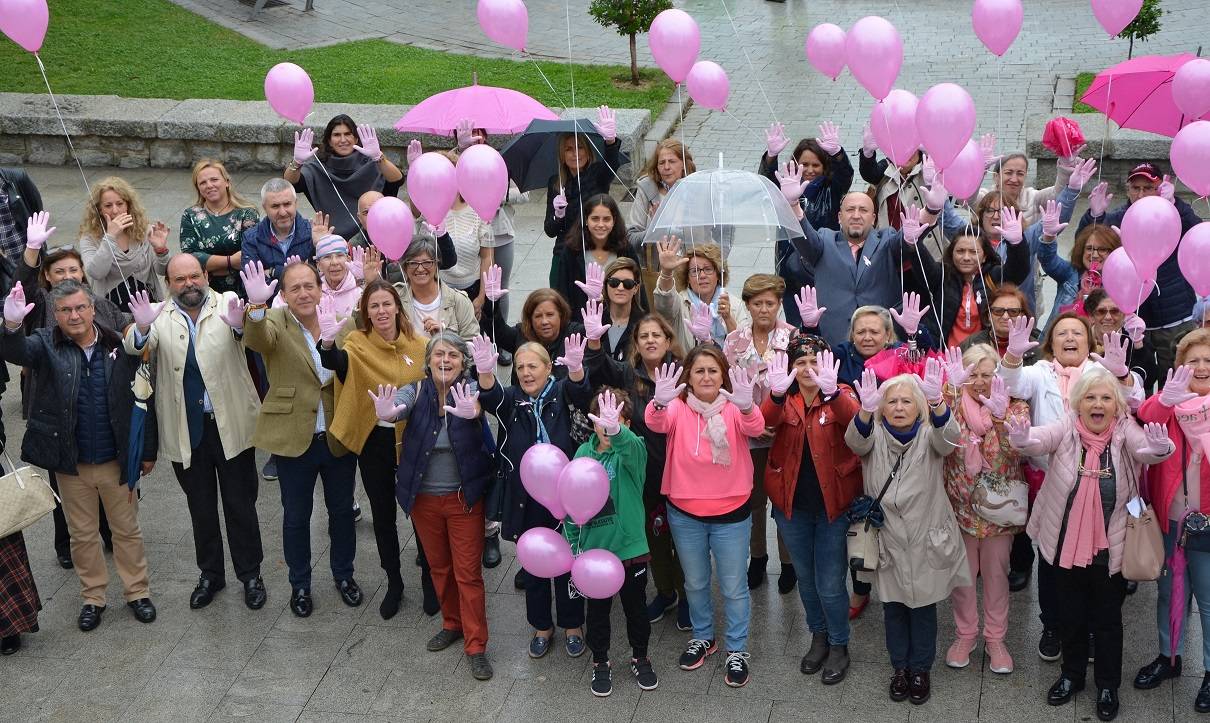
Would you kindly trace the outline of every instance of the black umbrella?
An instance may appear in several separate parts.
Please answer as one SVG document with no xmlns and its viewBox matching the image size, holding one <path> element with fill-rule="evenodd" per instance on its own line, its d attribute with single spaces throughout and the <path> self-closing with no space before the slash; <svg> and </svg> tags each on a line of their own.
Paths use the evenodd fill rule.
<svg viewBox="0 0 1210 723">
<path fill-rule="evenodd" d="M 604 141 L 594 123 L 588 119 L 566 120 L 546 120 L 536 119 L 502 151 L 508 170 L 509 178 L 517 184 L 521 191 L 547 188 L 551 178 L 558 174 L 559 140 L 563 135 L 577 133 L 586 137 L 595 157 L 603 157 Z"/>
</svg>

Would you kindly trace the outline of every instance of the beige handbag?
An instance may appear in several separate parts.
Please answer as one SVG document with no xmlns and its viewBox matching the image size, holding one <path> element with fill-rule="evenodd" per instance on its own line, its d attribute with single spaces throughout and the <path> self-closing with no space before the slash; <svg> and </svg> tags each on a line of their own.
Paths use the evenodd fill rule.
<svg viewBox="0 0 1210 723">
<path fill-rule="evenodd" d="M 1165 561 L 1165 551 L 1163 538 L 1153 507 L 1148 504 L 1144 508 L 1140 517 L 1136 518 L 1127 510 L 1126 515 L 1126 527 L 1122 559 L 1121 573 L 1126 580 L 1138 582 L 1157 580 L 1162 573 Z M 1137 494 L 1137 482 L 1134 486 Z"/>
<path fill-rule="evenodd" d="M 5 537 L 23 530 L 32 525 L 54 509 L 58 498 L 41 471 L 29 466 L 24 466 L 0 477 L 0 537 Z M 3 457 L 8 461 L 10 470 L 15 468 L 6 452 Z"/>
</svg>

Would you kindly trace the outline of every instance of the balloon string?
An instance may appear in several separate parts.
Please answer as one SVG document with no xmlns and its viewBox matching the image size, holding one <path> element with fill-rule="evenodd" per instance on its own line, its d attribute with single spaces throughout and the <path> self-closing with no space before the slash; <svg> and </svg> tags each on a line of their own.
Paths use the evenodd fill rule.
<svg viewBox="0 0 1210 723">
<path fill-rule="evenodd" d="M 367 232 L 362 227 L 356 214 L 350 210 L 346 203 L 340 190 L 336 186 L 334 181 L 322 161 L 319 160 L 317 156 L 313 155 L 304 162 L 314 161 L 326 176 L 343 208 L 353 221 L 364 239 L 368 242 L 372 243 Z M 322 213 L 318 208 L 316 210 Z"/>
<path fill-rule="evenodd" d="M 524 51 L 525 56 L 534 66 L 560 105 L 565 108 L 570 108 L 561 95 L 553 85 L 541 68 L 539 64 L 528 51 Z"/>
<path fill-rule="evenodd" d="M 1097 185 L 1100 184 L 1105 151 L 1105 147 L 1110 131 L 1110 112 L 1112 109 L 1112 88 L 1113 74 L 1111 73 L 1108 80 L 1106 97 L 1105 126 L 1105 131 L 1101 141 L 1100 152 L 1096 171 L 1097 173 Z"/>
<path fill-rule="evenodd" d="M 725 0 L 719 0 L 722 6 L 741 49 L 745 57 L 749 68 L 764 100 L 775 122 L 780 122 L 775 110 L 770 101 L 760 80 L 746 47 L 748 43 L 741 37 L 729 11 Z"/>
<path fill-rule="evenodd" d="M 676 84 L 678 114 L 679 118 L 678 130 L 680 134 L 682 161 L 682 177 L 688 174 L 686 155 L 686 147 L 684 135 L 684 107 L 681 94 L 681 82 Z"/>
<path fill-rule="evenodd" d="M 86 176 L 81 163 L 78 157 L 55 96 L 51 88 L 45 68 L 38 54 L 34 52 L 34 56 L 42 76 L 64 136 L 72 158 L 76 165 L 84 185 L 86 196 L 91 195 L 91 185 Z M 98 214 L 102 220 L 102 226 L 104 226 L 104 217 L 98 208 Z"/>
<path fill-rule="evenodd" d="M 724 106 L 721 110 L 724 114 L 733 119 L 736 124 L 743 130 L 745 130 L 755 135 L 759 136 L 759 132 L 745 123 L 736 116 L 732 114 Z"/>
</svg>

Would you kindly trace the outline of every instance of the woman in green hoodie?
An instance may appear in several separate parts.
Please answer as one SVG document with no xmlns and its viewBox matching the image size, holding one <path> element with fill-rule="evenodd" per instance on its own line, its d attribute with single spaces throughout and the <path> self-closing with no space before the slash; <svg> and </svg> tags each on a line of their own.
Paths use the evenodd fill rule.
<svg viewBox="0 0 1210 723">
<path fill-rule="evenodd" d="M 632 648 L 631 668 L 640 689 L 651 690 L 657 687 L 657 678 L 647 654 L 650 626 L 646 609 L 647 566 L 650 556 L 644 525 L 646 518 L 643 496 L 647 451 L 643 440 L 629 429 L 633 406 L 626 391 L 604 387 L 592 403 L 589 418 L 594 424 L 594 435 L 580 446 L 574 457 L 589 457 L 600 462 L 609 475 L 610 496 L 599 513 L 584 526 L 577 525 L 569 518 L 564 520 L 563 531 L 575 554 L 598 548 L 613 552 L 627 569 L 623 585 L 618 594 L 626 619 L 628 641 Z M 611 599 L 587 599 L 586 639 L 593 656 L 592 693 L 601 698 L 612 692 L 609 656 Z"/>
</svg>

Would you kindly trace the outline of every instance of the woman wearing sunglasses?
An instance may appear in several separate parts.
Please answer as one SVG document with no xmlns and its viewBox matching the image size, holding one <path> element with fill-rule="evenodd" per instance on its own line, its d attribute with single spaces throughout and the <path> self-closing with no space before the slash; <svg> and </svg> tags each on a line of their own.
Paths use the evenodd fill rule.
<svg viewBox="0 0 1210 723">
<path fill-rule="evenodd" d="M 995 348 L 999 356 L 1003 357 L 1007 350 L 1009 329 L 1013 320 L 1028 314 L 1028 301 L 1024 293 L 1015 284 L 1006 283 L 989 291 L 988 314 L 990 326 L 965 339 L 959 347 L 964 351 L 977 344 L 986 344 Z M 1032 348 L 1023 356 L 1023 364 L 1027 366 L 1033 364 L 1038 358 L 1038 349 Z M 1031 334 L 1031 341 L 1041 342 L 1041 331 L 1035 328 Z"/>
<path fill-rule="evenodd" d="M 623 257 L 615 260 L 605 269 L 601 325 L 609 325 L 597 342 L 608 356 L 619 362 L 628 360 L 635 327 L 646 314 L 644 299 L 641 293 L 640 268 L 635 260 Z"/>
</svg>

